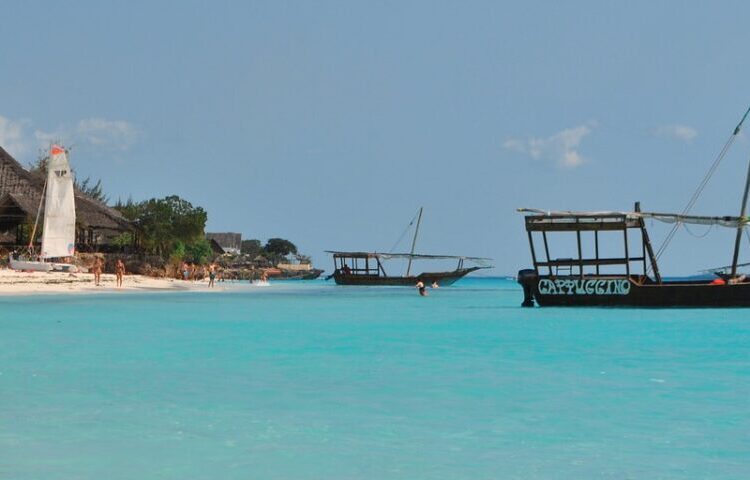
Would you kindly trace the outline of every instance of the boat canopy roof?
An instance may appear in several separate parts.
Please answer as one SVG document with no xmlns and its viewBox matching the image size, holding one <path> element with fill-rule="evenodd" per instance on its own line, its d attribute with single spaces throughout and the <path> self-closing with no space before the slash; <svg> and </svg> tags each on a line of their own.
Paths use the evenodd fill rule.
<svg viewBox="0 0 750 480">
<path fill-rule="evenodd" d="M 382 260 L 397 259 L 428 260 L 450 260 L 455 259 L 459 260 L 472 261 L 478 263 L 491 261 L 492 259 L 488 258 L 463 256 L 445 255 L 412 254 L 406 253 L 390 253 L 368 252 L 325 251 L 335 256 L 333 258 L 377 258 Z"/>
<path fill-rule="evenodd" d="M 527 214 L 526 219 L 527 230 L 563 231 L 568 230 L 611 230 L 627 228 L 640 228 L 642 219 L 651 219 L 672 224 L 681 223 L 685 224 L 716 225 L 731 228 L 736 228 L 747 225 L 750 221 L 749 217 L 723 216 L 706 216 L 686 215 L 670 213 L 648 212 L 595 211 L 588 212 L 566 211 L 548 211 L 537 209 L 519 208 L 518 212 Z"/>
</svg>

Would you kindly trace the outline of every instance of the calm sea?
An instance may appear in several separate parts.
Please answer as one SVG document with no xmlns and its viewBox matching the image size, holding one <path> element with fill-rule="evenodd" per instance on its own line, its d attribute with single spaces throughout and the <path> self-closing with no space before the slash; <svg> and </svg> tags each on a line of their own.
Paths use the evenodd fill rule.
<svg viewBox="0 0 750 480">
<path fill-rule="evenodd" d="M 512 281 L 469 278 L 454 287 L 437 290 L 420 299 L 412 289 L 339 287 L 319 281 L 278 284 L 263 288 L 244 285 L 231 292 L 57 296 L 0 298 L 0 479 L 698 479 L 750 479 L 750 310 L 521 309 L 521 291 Z"/>
</svg>

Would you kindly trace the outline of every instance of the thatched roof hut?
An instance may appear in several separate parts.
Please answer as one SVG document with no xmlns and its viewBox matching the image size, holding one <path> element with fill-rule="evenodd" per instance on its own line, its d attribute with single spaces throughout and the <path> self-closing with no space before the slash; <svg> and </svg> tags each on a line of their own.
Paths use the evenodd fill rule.
<svg viewBox="0 0 750 480">
<path fill-rule="evenodd" d="M 8 232 L 30 221 L 33 222 L 40 207 L 43 215 L 42 193 L 44 186 L 44 176 L 27 171 L 6 151 L 0 146 L 0 232 Z M 78 243 L 89 243 L 94 241 L 96 232 L 101 235 L 110 236 L 125 232 L 132 231 L 132 226 L 119 212 L 77 190 L 75 190 L 76 222 L 78 226 L 79 234 Z"/>
</svg>

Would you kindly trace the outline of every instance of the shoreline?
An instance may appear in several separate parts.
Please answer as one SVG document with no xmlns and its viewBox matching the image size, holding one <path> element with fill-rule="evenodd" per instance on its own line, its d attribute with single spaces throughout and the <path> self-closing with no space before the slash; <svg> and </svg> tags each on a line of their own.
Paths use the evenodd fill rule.
<svg viewBox="0 0 750 480">
<path fill-rule="evenodd" d="M 124 276 L 122 287 L 116 287 L 116 275 L 102 273 L 99 287 L 94 285 L 94 275 L 89 273 L 37 272 L 26 272 L 3 269 L 0 272 L 0 297 L 40 294 L 52 294 L 77 293 L 93 294 L 102 293 L 115 294 L 120 292 L 127 293 L 162 292 L 181 292 L 192 291 L 196 292 L 227 291 L 223 286 L 218 285 L 212 288 L 208 288 L 208 280 L 187 281 L 165 278 L 156 278 L 133 274 Z"/>
</svg>

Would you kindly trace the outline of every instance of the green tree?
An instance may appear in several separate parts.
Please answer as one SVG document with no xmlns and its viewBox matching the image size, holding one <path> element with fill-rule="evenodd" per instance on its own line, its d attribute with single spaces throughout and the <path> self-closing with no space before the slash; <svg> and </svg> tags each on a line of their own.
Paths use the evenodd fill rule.
<svg viewBox="0 0 750 480">
<path fill-rule="evenodd" d="M 102 183 L 100 179 L 93 183 L 89 176 L 80 182 L 77 180 L 74 181 L 76 188 L 89 197 L 102 203 L 107 205 L 109 198 L 103 191 Z"/>
<path fill-rule="evenodd" d="M 159 199 L 152 199 L 137 203 L 130 200 L 125 204 L 119 202 L 115 207 L 122 213 L 124 217 L 132 221 L 139 233 L 142 249 L 166 257 L 171 255 L 175 249 L 178 241 L 187 246 L 204 239 L 204 231 L 207 218 L 207 212 L 202 207 L 193 207 L 191 203 L 174 195 Z"/>
<path fill-rule="evenodd" d="M 296 254 L 297 252 L 297 247 L 291 242 L 285 239 L 277 238 L 270 238 L 264 247 L 264 251 L 271 256 L 278 257 L 285 256 L 291 253 Z"/>
<path fill-rule="evenodd" d="M 185 259 L 193 263 L 204 264 L 213 256 L 213 251 L 211 248 L 210 242 L 204 238 L 203 238 L 185 246 Z"/>
<path fill-rule="evenodd" d="M 260 240 L 254 239 L 244 240 L 241 243 L 241 253 L 248 255 L 254 258 L 255 257 L 263 253 L 263 248 Z"/>
</svg>

